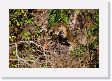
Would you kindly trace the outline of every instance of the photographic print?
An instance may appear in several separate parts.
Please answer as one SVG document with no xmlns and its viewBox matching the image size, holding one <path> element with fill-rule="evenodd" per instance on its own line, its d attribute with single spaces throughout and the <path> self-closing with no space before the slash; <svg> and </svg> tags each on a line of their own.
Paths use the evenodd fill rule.
<svg viewBox="0 0 112 81">
<path fill-rule="evenodd" d="M 14 0 L 13 3 L 9 1 L 7 3 L 4 1 L 7 6 L 2 5 L 1 7 L 3 8 L 1 15 L 0 19 L 2 20 L 0 26 L 1 24 L 0 35 L 1 41 L 0 43 L 1 47 L 0 51 L 1 55 L 0 57 L 1 61 L 1 76 L 4 77 L 15 77 L 48 78 L 103 78 L 108 78 L 109 76 L 109 56 L 108 52 L 109 46 L 108 39 L 108 4 L 106 0 L 98 1 L 99 0 L 94 0 L 90 1 L 86 0 L 82 1 L 83 0 L 74 1 L 76 0 L 67 1 L 63 0 L 57 1 L 59 0 L 48 0 L 43 2 L 42 0 L 36 1 L 38 0 L 32 1 L 27 1 L 27 3 L 23 0 L 16 1 Z"/>
<path fill-rule="evenodd" d="M 9 68 L 99 68 L 99 9 L 9 9 Z"/>
</svg>

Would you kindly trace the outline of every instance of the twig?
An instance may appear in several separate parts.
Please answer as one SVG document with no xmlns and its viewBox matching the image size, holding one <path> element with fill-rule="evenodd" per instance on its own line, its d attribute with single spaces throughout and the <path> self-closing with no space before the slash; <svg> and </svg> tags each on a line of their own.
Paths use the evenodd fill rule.
<svg viewBox="0 0 112 81">
<path fill-rule="evenodd" d="M 32 67 L 30 64 L 23 59 L 19 57 L 17 47 L 17 43 L 15 43 L 16 51 L 16 57 L 20 60 L 22 61 L 29 66 Z"/>
<path fill-rule="evenodd" d="M 17 61 L 19 59 L 8 59 L 12 61 Z M 27 61 L 36 62 L 38 61 L 30 60 L 24 60 Z"/>
<path fill-rule="evenodd" d="M 38 47 L 40 47 L 44 48 L 40 45 L 39 45 L 33 41 L 20 41 L 17 43 L 26 43 L 30 45 L 30 44 L 34 44 Z"/>
</svg>

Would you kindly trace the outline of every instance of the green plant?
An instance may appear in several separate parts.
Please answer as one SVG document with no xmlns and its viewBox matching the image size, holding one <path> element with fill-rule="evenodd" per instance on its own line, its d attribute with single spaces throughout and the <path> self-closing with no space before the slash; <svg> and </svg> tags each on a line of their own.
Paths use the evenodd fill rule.
<svg viewBox="0 0 112 81">
<path fill-rule="evenodd" d="M 22 33 L 21 34 L 24 40 L 30 40 L 30 33 L 26 31 L 22 31 Z"/>
<path fill-rule="evenodd" d="M 41 28 L 39 26 L 35 26 L 35 37 L 39 37 L 41 34 Z"/>
<path fill-rule="evenodd" d="M 70 56 L 74 58 L 75 56 L 79 58 L 80 57 L 82 57 L 80 56 L 84 54 L 86 50 L 86 46 L 80 44 L 77 48 L 70 47 L 69 50 L 69 52 Z"/>
<path fill-rule="evenodd" d="M 69 10 L 59 9 L 52 9 L 54 10 L 50 10 L 50 12 L 48 22 L 48 26 L 50 27 L 54 25 L 54 24 L 62 21 L 63 22 L 67 24 L 69 24 L 69 18 L 70 12 L 74 11 L 73 10 Z"/>
<path fill-rule="evenodd" d="M 32 22 L 33 18 L 31 14 L 29 13 L 27 9 L 11 9 L 9 10 L 10 16 L 9 14 L 10 20 L 9 25 L 12 26 L 23 26 L 25 24 L 30 24 Z"/>
<path fill-rule="evenodd" d="M 10 42 L 14 42 L 16 40 L 16 36 L 9 36 L 9 38 Z"/>
<path fill-rule="evenodd" d="M 74 51 L 74 55 L 75 53 L 76 57 L 81 57 L 81 55 L 85 53 L 86 49 L 86 46 L 82 45 L 79 45 Z"/>
<path fill-rule="evenodd" d="M 75 56 L 75 52 L 73 47 L 71 45 L 69 48 L 69 53 L 71 57 L 74 57 Z"/>
</svg>

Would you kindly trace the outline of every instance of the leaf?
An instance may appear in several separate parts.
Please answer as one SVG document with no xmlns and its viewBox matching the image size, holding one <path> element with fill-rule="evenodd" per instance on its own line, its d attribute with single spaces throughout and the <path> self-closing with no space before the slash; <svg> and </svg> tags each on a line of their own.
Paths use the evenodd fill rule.
<svg viewBox="0 0 112 81">
<path fill-rule="evenodd" d="M 21 8 L 21 12 L 24 13 L 24 10 L 22 9 Z"/>
<path fill-rule="evenodd" d="M 55 23 L 60 21 L 61 19 L 61 10 L 57 10 L 56 13 Z"/>
<path fill-rule="evenodd" d="M 13 54 L 16 54 L 16 50 L 15 51 L 14 49 Z"/>
<path fill-rule="evenodd" d="M 69 19 L 65 14 L 61 14 L 61 18 L 64 23 L 69 24 Z"/>
<path fill-rule="evenodd" d="M 20 24 L 21 23 L 17 22 L 17 26 L 20 26 Z"/>
<path fill-rule="evenodd" d="M 48 20 L 48 26 L 51 27 L 55 22 L 56 14 L 53 14 L 52 16 L 51 14 Z"/>
<path fill-rule="evenodd" d="M 27 24 L 30 24 L 32 22 L 33 18 L 29 18 L 31 19 L 25 20 L 26 25 Z"/>
<path fill-rule="evenodd" d="M 30 40 L 30 33 L 26 31 L 23 31 L 21 34 L 23 39 L 26 40 Z"/>
<path fill-rule="evenodd" d="M 57 11 L 57 9 L 54 9 L 50 11 L 50 15 L 55 14 Z"/>
<path fill-rule="evenodd" d="M 62 21 L 67 24 L 69 24 L 68 12 L 70 11 L 63 10 L 55 9 L 56 10 L 51 10 L 49 15 L 48 24 L 49 28 L 50 27 L 56 23 L 60 22 L 61 21 Z"/>
</svg>

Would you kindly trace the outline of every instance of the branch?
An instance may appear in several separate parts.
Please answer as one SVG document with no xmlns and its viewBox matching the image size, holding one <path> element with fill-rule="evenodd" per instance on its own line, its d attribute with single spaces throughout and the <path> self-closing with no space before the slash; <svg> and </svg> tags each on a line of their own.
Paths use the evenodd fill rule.
<svg viewBox="0 0 112 81">
<path fill-rule="evenodd" d="M 20 60 L 22 61 L 29 66 L 32 67 L 28 62 L 23 59 L 19 57 L 17 49 L 17 43 L 15 43 L 16 51 L 16 57 Z"/>
</svg>

